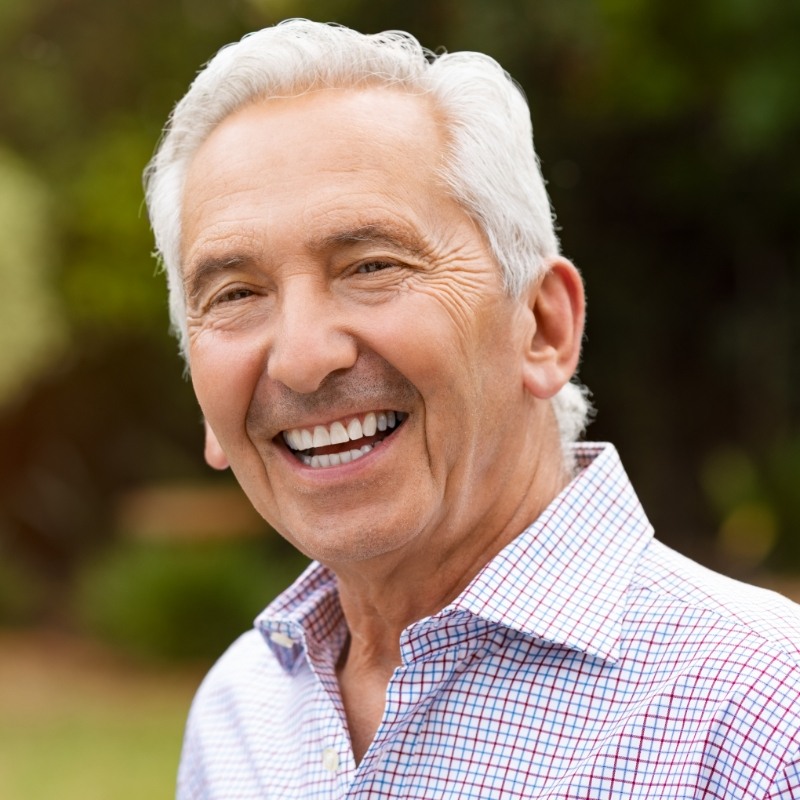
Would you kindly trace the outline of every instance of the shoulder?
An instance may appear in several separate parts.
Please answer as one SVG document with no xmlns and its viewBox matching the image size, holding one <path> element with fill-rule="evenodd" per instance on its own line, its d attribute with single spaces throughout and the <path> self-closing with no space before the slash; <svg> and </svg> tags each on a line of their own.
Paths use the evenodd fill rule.
<svg viewBox="0 0 800 800">
<path fill-rule="evenodd" d="M 239 742 L 257 737 L 265 740 L 281 738 L 292 726 L 298 710 L 317 700 L 313 685 L 313 673 L 307 668 L 305 659 L 299 659 L 295 669 L 286 669 L 259 630 L 254 629 L 241 636 L 214 665 L 200 685 L 192 703 L 186 728 L 186 743 L 202 743 L 204 750 L 210 746 L 221 751 Z"/>
<path fill-rule="evenodd" d="M 631 586 L 630 599 L 632 606 L 664 613 L 673 624 L 686 620 L 693 620 L 707 629 L 727 630 L 734 638 L 745 639 L 753 644 L 780 653 L 800 668 L 800 606 L 775 592 L 743 583 L 715 572 L 672 550 L 654 539 L 642 555 Z"/>
<path fill-rule="evenodd" d="M 204 679 L 194 698 L 185 731 L 178 780 L 179 798 L 222 797 L 234 786 L 251 787 L 236 797 L 262 796 L 251 788 L 258 787 L 263 763 L 281 763 L 281 759 L 289 759 L 296 744 L 292 735 L 298 706 L 308 702 L 308 677 L 301 669 L 289 674 L 281 665 L 259 631 L 254 629 L 240 637 L 217 662 Z"/>
<path fill-rule="evenodd" d="M 289 679 L 260 632 L 254 628 L 240 636 L 218 660 L 210 670 L 199 687 L 192 706 L 192 716 L 211 711 L 225 709 L 229 713 L 239 706 L 246 705 L 250 707 L 264 697 L 264 689 L 269 689 L 268 695 L 280 690 Z"/>
<path fill-rule="evenodd" d="M 745 775 L 764 789 L 785 771 L 788 782 L 797 778 L 797 757 L 800 750 L 800 606 L 771 591 L 754 587 L 715 573 L 653 540 L 640 558 L 625 598 L 622 623 L 621 660 L 616 664 L 618 681 L 639 699 L 646 697 L 646 724 L 658 729 L 679 731 L 695 744 L 702 743 L 702 759 L 709 759 L 734 775 Z"/>
</svg>

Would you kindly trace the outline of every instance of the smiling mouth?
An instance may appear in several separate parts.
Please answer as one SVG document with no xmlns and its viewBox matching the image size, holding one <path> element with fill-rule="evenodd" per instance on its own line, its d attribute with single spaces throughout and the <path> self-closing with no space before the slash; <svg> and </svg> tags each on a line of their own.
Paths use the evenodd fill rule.
<svg viewBox="0 0 800 800">
<path fill-rule="evenodd" d="M 302 463 L 312 468 L 320 468 L 333 467 L 349 463 L 365 455 L 394 433 L 408 415 L 398 411 L 377 411 L 325 425 L 318 425 L 313 428 L 297 428 L 283 431 L 281 435 L 290 452 Z"/>
</svg>

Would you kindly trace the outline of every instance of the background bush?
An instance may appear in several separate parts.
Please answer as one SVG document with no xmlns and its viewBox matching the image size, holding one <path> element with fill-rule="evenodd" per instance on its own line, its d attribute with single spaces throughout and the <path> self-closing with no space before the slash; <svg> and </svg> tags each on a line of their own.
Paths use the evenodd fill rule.
<svg viewBox="0 0 800 800">
<path fill-rule="evenodd" d="M 36 622 L 45 609 L 47 595 L 42 577 L 23 563 L 6 559 L 0 545 L 0 626 L 16 626 Z"/>
<path fill-rule="evenodd" d="M 117 543 L 91 562 L 81 574 L 77 596 L 77 617 L 88 631 L 135 654 L 147 657 L 175 659 L 211 659 L 219 655 L 240 634 L 252 627 L 253 620 L 272 598 L 297 576 L 308 561 L 274 535 L 269 541 L 205 541 L 193 542 L 125 541 Z"/>
</svg>

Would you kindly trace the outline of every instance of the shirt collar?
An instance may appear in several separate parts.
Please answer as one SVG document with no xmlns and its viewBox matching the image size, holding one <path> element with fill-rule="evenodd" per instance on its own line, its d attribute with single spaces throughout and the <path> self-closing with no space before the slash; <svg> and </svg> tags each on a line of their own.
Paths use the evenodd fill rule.
<svg viewBox="0 0 800 800">
<path fill-rule="evenodd" d="M 613 445 L 586 443 L 573 446 L 578 471 L 574 479 L 527 529 L 492 560 L 453 603 L 433 617 L 431 621 L 463 610 L 490 622 L 609 660 L 618 659 L 624 594 L 630 583 L 639 557 L 654 534 Z M 347 634 L 336 590 L 336 578 L 328 568 L 314 563 L 256 619 L 256 625 L 284 668 L 291 671 L 303 650 L 336 661 Z"/>
<path fill-rule="evenodd" d="M 347 631 L 338 597 L 336 577 L 331 570 L 313 561 L 293 584 L 276 598 L 255 620 L 255 625 L 279 662 L 285 670 L 292 671 L 303 652 L 329 662 L 335 662 L 347 637 Z"/>
<path fill-rule="evenodd" d="M 534 522 L 483 569 L 452 606 L 510 628 L 611 661 L 618 659 L 625 593 L 631 582 L 639 558 L 654 534 L 613 445 L 588 443 L 574 446 L 578 474 Z"/>
</svg>

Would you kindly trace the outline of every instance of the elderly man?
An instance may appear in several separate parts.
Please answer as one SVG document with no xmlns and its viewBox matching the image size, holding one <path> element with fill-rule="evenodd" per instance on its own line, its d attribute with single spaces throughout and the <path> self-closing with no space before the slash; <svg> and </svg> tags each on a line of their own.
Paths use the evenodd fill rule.
<svg viewBox="0 0 800 800">
<path fill-rule="evenodd" d="M 405 33 L 366 36 L 340 27 L 293 21 L 249 36 L 213 58 L 177 107 L 147 176 L 149 212 L 169 279 L 172 311 L 206 423 L 206 460 L 216 469 L 230 466 L 258 512 L 314 563 L 219 661 L 197 694 L 188 725 L 178 785 L 180 798 L 779 798 L 800 797 L 800 618 L 790 602 L 710 573 L 657 543 L 612 446 L 573 444 L 585 422 L 587 403 L 572 379 L 579 358 L 584 306 L 581 276 L 559 253 L 523 96 L 495 61 L 474 52 L 434 56 Z"/>
</svg>

